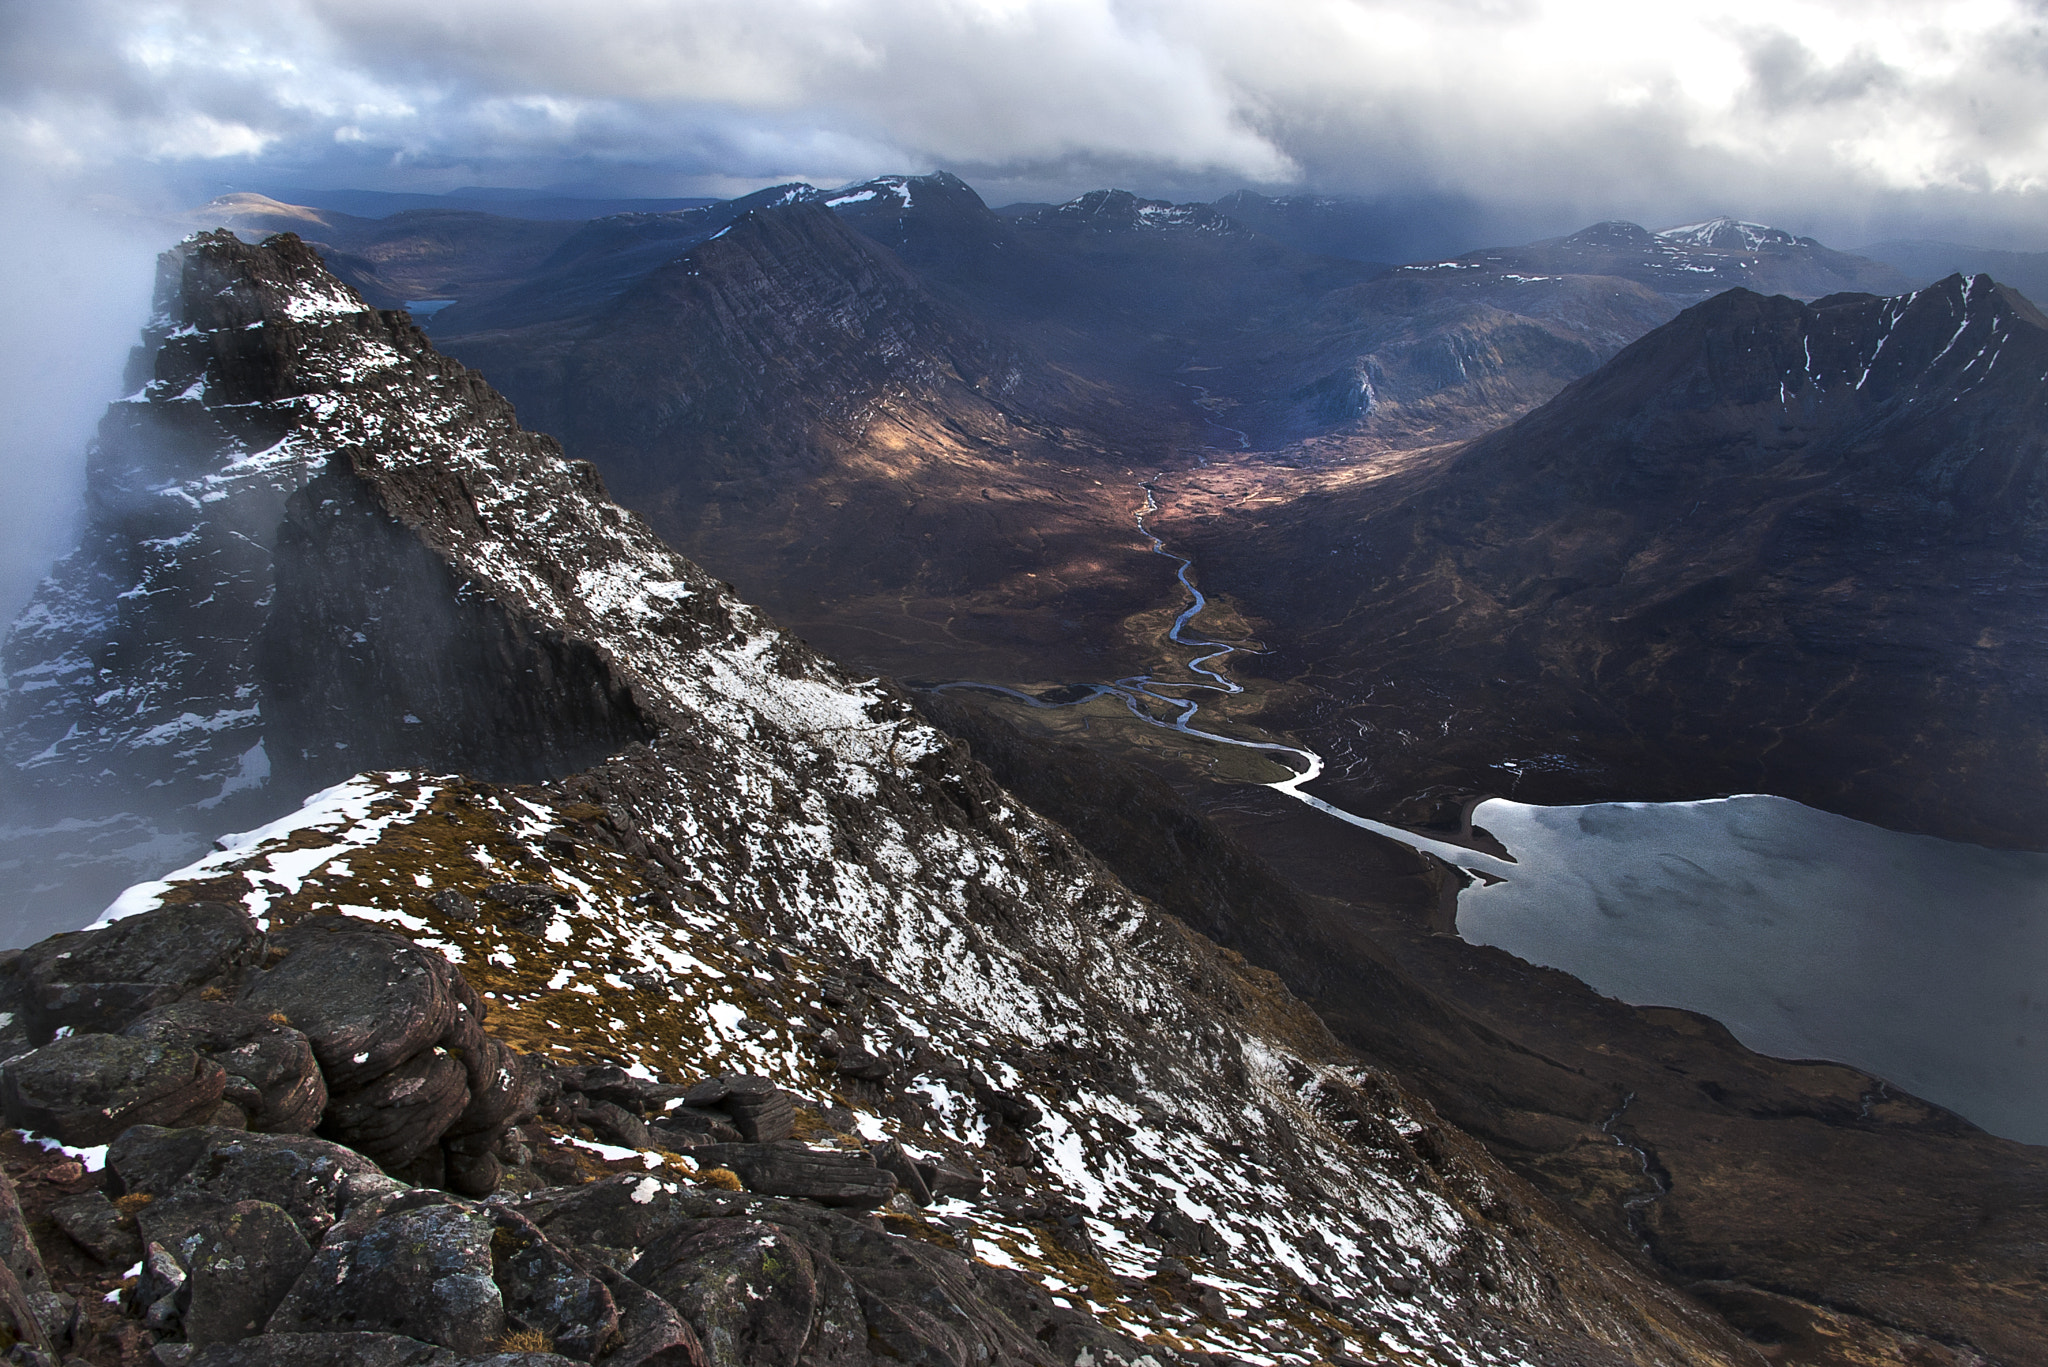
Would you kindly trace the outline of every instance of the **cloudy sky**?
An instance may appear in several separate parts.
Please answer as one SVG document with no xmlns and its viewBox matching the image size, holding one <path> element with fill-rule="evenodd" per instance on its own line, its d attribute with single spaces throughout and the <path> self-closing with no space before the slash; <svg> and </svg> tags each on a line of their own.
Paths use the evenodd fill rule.
<svg viewBox="0 0 2048 1367">
<path fill-rule="evenodd" d="M 1212 195 L 1235 187 L 1471 197 L 1547 223 L 1623 215 L 1659 225 L 1725 210 L 1851 241 L 1867 230 L 1969 229 L 1985 245 L 2048 248 L 2048 0 L 1643 3 L 1627 0 L 564 0 L 1 0 L 0 141 L 67 184 L 176 197 L 229 184 L 441 189 L 474 184 L 575 187 L 642 194 L 730 193 L 793 177 L 830 184 L 891 170 L 956 169 L 994 200 L 1056 197 L 1111 182 L 1153 194 Z"/>
</svg>

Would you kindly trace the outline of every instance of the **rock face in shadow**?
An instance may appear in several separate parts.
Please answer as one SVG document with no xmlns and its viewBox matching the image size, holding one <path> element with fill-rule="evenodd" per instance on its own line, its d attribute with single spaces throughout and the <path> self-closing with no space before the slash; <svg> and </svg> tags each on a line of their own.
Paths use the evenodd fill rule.
<svg viewBox="0 0 2048 1367">
<path fill-rule="evenodd" d="M 288 234 L 261 249 L 215 233 L 164 257 L 155 316 L 130 367 L 136 393 L 109 408 L 89 465 L 90 508 L 80 547 L 56 567 L 8 638 L 0 743 L 14 772 L 0 853 L 0 905 L 27 938 L 84 922 L 152 865 L 188 857 L 220 831 L 257 824 L 314 787 L 370 766 L 436 762 L 515 779 L 565 772 L 651 731 L 601 659 L 517 615 L 432 557 L 403 518 L 421 502 L 448 498 L 446 483 L 365 483 L 389 451 L 488 445 L 506 455 L 554 460 L 554 443 L 519 430 L 509 405 L 463 368 L 436 355 L 404 315 L 369 309 Z"/>
<path fill-rule="evenodd" d="M 1264 514 L 1256 527 L 1219 508 L 1167 524 L 1202 560 L 1208 582 L 1273 624 L 1278 650 L 1247 667 L 1281 677 L 1317 663 L 1317 698 L 1281 719 L 1340 757 L 1331 774 L 1358 810 L 1384 809 L 1422 793 L 1487 791 L 1544 803 L 1768 792 L 1894 829 L 2038 849 L 2048 837 L 2047 566 L 2041 552 L 2048 482 L 2048 433 L 2040 376 L 2048 372 L 2048 318 L 1988 278 L 1956 278 L 1900 299 L 1843 294 L 1808 304 L 1734 290 L 1686 312 L 1512 427 L 1437 459 Z"/>
</svg>

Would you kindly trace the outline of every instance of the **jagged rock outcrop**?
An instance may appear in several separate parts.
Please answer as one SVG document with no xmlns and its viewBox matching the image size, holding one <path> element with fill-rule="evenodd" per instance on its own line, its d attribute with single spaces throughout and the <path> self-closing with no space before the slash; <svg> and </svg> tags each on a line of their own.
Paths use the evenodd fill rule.
<svg viewBox="0 0 2048 1367">
<path fill-rule="evenodd" d="M 90 503 L 82 544 L 53 570 L 7 638 L 0 750 L 11 771 L 0 843 L 0 906 L 30 931 L 77 924 L 128 882 L 365 765 L 439 752 L 474 772 L 522 778 L 559 773 L 648 732 L 589 655 L 514 628 L 500 612 L 428 561 L 381 580 L 295 575 L 298 546 L 337 535 L 327 499 L 350 496 L 347 482 L 294 501 L 329 469 L 398 448 L 557 449 L 518 428 L 509 406 L 468 372 L 434 354 L 404 315 L 370 310 L 289 235 L 259 252 L 220 232 L 209 249 L 170 254 L 159 271 L 157 311 L 131 367 L 137 391 L 110 409 L 88 463 Z M 367 612 L 413 628 L 414 654 L 387 654 L 371 677 L 341 622 Z M 405 556 L 386 523 L 357 518 L 349 541 L 322 545 L 328 563 L 353 575 L 363 555 Z M 572 724 L 552 725 L 528 678 L 544 680 Z M 490 677 L 516 682 L 511 692 L 484 685 Z"/>
<path fill-rule="evenodd" d="M 308 620 L 347 642 L 366 679 L 392 678 L 425 644 L 416 623 L 377 611 L 376 588 L 437 556 L 450 591 L 487 600 L 523 638 L 573 645 L 652 733 L 574 774 L 531 785 L 490 784 L 428 767 L 462 732 L 425 727 L 405 769 L 360 775 L 119 901 L 109 930 L 195 902 L 237 908 L 264 938 L 262 955 L 234 970 L 236 1003 L 282 1015 L 307 1038 L 330 1088 L 324 1126 L 423 1184 L 403 1190 L 353 1147 L 223 1129 L 125 1130 L 106 1157 L 122 1193 L 154 1194 L 137 1220 L 146 1260 L 124 1331 L 172 1338 L 201 1301 L 190 1257 L 242 1238 L 197 1198 L 299 1209 L 311 1259 L 271 1317 L 291 1354 L 322 1334 L 396 1335 L 475 1355 L 496 1326 L 611 1362 L 611 1323 L 667 1324 L 640 1292 L 669 1304 L 720 1364 L 814 1360 L 1185 1361 L 1207 1352 L 1306 1359 L 1382 1348 L 1437 1362 L 1735 1362 L 1750 1354 L 1722 1324 L 1531 1201 L 1527 1188 L 1329 1034 L 1283 990 L 1127 891 L 1063 832 L 1015 801 L 885 684 L 848 675 L 782 634 L 622 510 L 548 444 L 465 413 L 468 378 L 395 321 L 374 316 L 306 343 L 357 378 L 321 414 L 360 436 L 327 459 L 333 535 L 305 542 L 309 579 L 327 546 L 366 592 Z M 490 1092 L 489 1039 L 558 1065 L 559 1100 L 537 1082 L 493 1149 L 500 1192 L 534 1190 L 532 1228 L 431 1186 L 460 1184 L 464 1109 L 415 1155 L 459 1080 L 474 1107 Z M 871 1173 L 869 1192 L 893 1187 L 893 1141 L 941 1199 L 922 1209 L 898 1190 L 879 1225 L 743 1188 Z M 692 1127 L 649 1122 L 722 1104 L 733 1129 L 772 1134 L 778 1088 L 810 1157 L 685 1144 Z M 577 1184 L 599 1170 L 622 1174 L 621 1228 L 593 1213 L 589 1240 L 552 1258 L 562 1206 L 540 1184 Z M 217 271 L 303 260 L 292 242 L 252 248 L 215 236 L 181 249 Z M 678 1148 L 613 1148 L 565 1127 L 584 1115 Z M 543 688 L 536 676 L 509 671 L 477 679 L 481 694 Z M 51 1167 L 50 1188 L 82 1194 L 90 1174 Z M 314 287 L 287 271 L 274 305 Z M 838 1069 L 853 1047 L 888 1065 Z"/>
</svg>

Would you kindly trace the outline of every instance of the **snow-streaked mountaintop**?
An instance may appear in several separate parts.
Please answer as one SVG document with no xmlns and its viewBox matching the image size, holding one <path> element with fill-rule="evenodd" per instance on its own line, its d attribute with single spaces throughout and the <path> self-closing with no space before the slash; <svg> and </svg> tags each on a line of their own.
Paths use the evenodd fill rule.
<svg viewBox="0 0 2048 1367">
<path fill-rule="evenodd" d="M 1811 238 L 1800 238 L 1782 229 L 1738 220 L 1726 215 L 1704 221 L 1658 231 L 1655 237 L 1678 245 L 1736 251 L 1759 251 L 1767 249 L 1820 245 Z"/>
</svg>

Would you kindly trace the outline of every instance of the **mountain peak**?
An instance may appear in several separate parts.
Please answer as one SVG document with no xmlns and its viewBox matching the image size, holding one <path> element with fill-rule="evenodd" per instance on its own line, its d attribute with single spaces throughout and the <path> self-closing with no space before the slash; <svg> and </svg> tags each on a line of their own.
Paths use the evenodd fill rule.
<svg viewBox="0 0 2048 1367">
<path fill-rule="evenodd" d="M 1245 229 L 1211 205 L 1202 203 L 1174 204 L 1166 201 L 1143 199 L 1125 189 L 1093 190 L 1071 201 L 1026 216 L 1021 222 L 1038 226 L 1074 226 L 1090 231 L 1191 231 L 1218 234 L 1242 233 Z"/>
<path fill-rule="evenodd" d="M 1728 251 L 1752 251 L 1808 245 L 1812 239 L 1802 239 L 1775 227 L 1739 220 L 1729 216 L 1718 216 L 1708 220 L 1666 229 L 1656 233 L 1655 237 L 1673 245 Z"/>
</svg>

